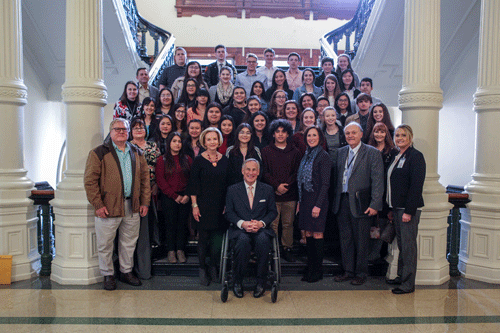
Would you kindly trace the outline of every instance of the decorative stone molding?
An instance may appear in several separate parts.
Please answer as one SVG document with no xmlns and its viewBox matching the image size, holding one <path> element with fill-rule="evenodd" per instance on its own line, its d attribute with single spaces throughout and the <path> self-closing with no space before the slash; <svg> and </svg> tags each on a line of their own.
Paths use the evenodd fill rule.
<svg viewBox="0 0 500 333">
<path fill-rule="evenodd" d="M 26 87 L 22 88 L 18 87 L 6 86 L 1 85 L 3 86 L 0 86 L 0 99 L 1 103 L 10 102 L 8 103 L 13 103 L 17 105 L 23 105 L 27 104 L 27 96 L 28 96 Z"/>
<path fill-rule="evenodd" d="M 102 106 L 106 105 L 108 96 L 107 91 L 104 85 L 101 87 L 84 87 L 86 86 L 71 87 L 63 86 L 63 90 L 61 94 L 63 99 L 63 103 L 76 103 L 81 102 L 85 103 L 92 102 L 96 103 Z"/>
</svg>

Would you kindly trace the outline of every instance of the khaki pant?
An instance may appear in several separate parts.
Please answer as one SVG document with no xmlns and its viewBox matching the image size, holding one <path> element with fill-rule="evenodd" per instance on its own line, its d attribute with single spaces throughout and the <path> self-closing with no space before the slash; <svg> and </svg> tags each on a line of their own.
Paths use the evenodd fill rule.
<svg viewBox="0 0 500 333">
<path fill-rule="evenodd" d="M 272 223 L 272 227 L 277 237 L 278 235 L 278 229 L 280 218 L 281 216 L 282 228 L 282 233 L 281 242 L 284 248 L 287 249 L 292 248 L 293 244 L 293 224 L 295 216 L 296 207 L 297 201 L 288 201 L 286 202 L 276 202 L 278 214 L 276 218 Z"/>
<path fill-rule="evenodd" d="M 114 269 L 112 257 L 116 233 L 117 229 L 119 233 L 118 250 L 120 269 L 121 273 L 128 273 L 132 271 L 133 265 L 133 256 L 139 234 L 140 221 L 140 217 L 139 213 L 132 213 L 132 200 L 125 200 L 125 216 L 113 218 L 95 218 L 95 224 L 99 262 L 99 266 L 102 276 L 114 275 Z"/>
</svg>

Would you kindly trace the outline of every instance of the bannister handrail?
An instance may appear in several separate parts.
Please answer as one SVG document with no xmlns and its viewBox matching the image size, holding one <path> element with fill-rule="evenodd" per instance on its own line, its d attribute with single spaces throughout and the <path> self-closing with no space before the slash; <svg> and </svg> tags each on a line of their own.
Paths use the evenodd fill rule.
<svg viewBox="0 0 500 333">
<path fill-rule="evenodd" d="M 154 40 L 155 45 L 154 48 L 153 61 L 150 70 L 150 84 L 156 85 L 163 68 L 173 63 L 173 51 L 175 39 L 171 33 L 153 24 L 142 17 L 138 12 L 135 0 L 122 0 L 124 9 L 127 16 L 127 20 L 129 24 L 131 33 L 136 44 L 136 48 L 139 55 L 142 60 L 147 63 L 151 63 L 149 54 L 147 53 L 146 42 L 147 32 Z M 163 44 L 160 52 L 159 41 L 161 40 Z"/>
<path fill-rule="evenodd" d="M 344 25 L 323 35 L 320 39 L 320 44 L 323 57 L 328 56 L 336 59 L 338 55 L 338 51 L 337 47 L 339 42 L 345 38 L 346 40 L 346 48 L 344 52 L 350 55 L 352 60 L 354 59 L 365 29 L 373 7 L 375 0 L 361 0 L 355 13 L 353 18 Z M 354 44 L 353 45 L 353 50 L 351 50 L 350 40 L 351 34 L 355 32 Z"/>
</svg>

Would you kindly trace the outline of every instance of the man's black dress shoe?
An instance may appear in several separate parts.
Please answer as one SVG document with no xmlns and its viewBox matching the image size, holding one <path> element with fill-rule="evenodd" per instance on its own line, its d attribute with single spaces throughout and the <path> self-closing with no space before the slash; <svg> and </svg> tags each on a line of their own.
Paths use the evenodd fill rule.
<svg viewBox="0 0 500 333">
<path fill-rule="evenodd" d="M 115 290 L 117 286 L 116 281 L 113 275 L 109 275 L 111 276 L 104 276 L 104 280 L 103 285 L 104 289 L 107 290 L 112 291 L 110 290 Z"/>
<path fill-rule="evenodd" d="M 405 294 L 412 293 L 416 290 L 414 288 L 408 291 L 403 290 L 399 288 L 394 288 L 393 290 L 392 288 L 392 293 L 395 294 Z"/>
<path fill-rule="evenodd" d="M 243 288 L 241 283 L 234 283 L 233 290 L 234 295 L 238 298 L 243 298 L 244 295 Z"/>
<path fill-rule="evenodd" d="M 265 289 L 262 284 L 258 283 L 255 288 L 254 291 L 253 296 L 254 298 L 258 298 L 263 296 L 265 292 Z"/>
<path fill-rule="evenodd" d="M 210 281 L 209 277 L 208 277 L 205 269 L 204 268 L 200 268 L 199 273 L 200 280 L 200 284 L 203 286 L 208 286 L 210 285 Z"/>
<path fill-rule="evenodd" d="M 362 285 L 366 282 L 366 278 L 364 277 L 355 277 L 351 282 L 352 285 Z"/>
<path fill-rule="evenodd" d="M 141 286 L 142 284 L 142 282 L 135 276 L 130 272 L 128 273 L 121 273 L 120 276 L 120 281 L 121 281 L 130 285 L 135 286 Z"/>
<path fill-rule="evenodd" d="M 296 260 L 294 256 L 291 251 L 291 249 L 284 249 L 282 253 L 282 257 L 285 261 L 290 262 L 296 262 Z"/>
<path fill-rule="evenodd" d="M 386 283 L 390 285 L 400 285 L 402 282 L 401 277 L 397 276 L 399 277 L 397 277 L 393 279 L 386 279 Z"/>
</svg>

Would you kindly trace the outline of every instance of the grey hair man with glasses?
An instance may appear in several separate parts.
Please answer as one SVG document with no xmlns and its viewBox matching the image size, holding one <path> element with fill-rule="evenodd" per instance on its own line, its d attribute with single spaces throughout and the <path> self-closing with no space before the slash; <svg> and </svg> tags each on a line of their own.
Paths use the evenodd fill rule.
<svg viewBox="0 0 500 333">
<path fill-rule="evenodd" d="M 104 278 L 104 290 L 116 290 L 115 272 L 112 258 L 115 238 L 118 230 L 118 252 L 120 268 L 120 281 L 135 286 L 141 286 L 141 281 L 132 273 L 133 263 L 133 257 L 139 233 L 140 217 L 147 214 L 150 201 L 150 182 L 149 170 L 145 158 L 140 150 L 136 148 L 127 141 L 130 130 L 128 120 L 117 118 L 111 122 L 109 138 L 101 145 L 90 151 L 86 164 L 84 182 L 87 198 L 95 210 L 95 226 L 100 270 Z"/>
</svg>

